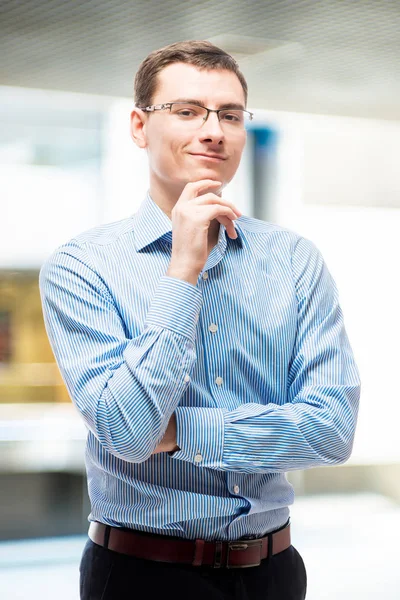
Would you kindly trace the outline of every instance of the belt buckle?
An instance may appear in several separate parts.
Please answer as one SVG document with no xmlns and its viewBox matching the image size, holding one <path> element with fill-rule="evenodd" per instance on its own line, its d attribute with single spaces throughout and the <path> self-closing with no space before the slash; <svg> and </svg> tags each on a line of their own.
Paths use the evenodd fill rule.
<svg viewBox="0 0 400 600">
<path fill-rule="evenodd" d="M 250 539 L 248 540 L 228 542 L 226 561 L 226 569 L 241 568 L 246 568 L 259 566 L 261 562 L 262 539 Z M 258 557 L 255 562 L 242 565 L 230 565 L 230 558 L 231 552 L 240 551 L 245 551 L 254 549 L 254 547 L 258 547 Z"/>
</svg>

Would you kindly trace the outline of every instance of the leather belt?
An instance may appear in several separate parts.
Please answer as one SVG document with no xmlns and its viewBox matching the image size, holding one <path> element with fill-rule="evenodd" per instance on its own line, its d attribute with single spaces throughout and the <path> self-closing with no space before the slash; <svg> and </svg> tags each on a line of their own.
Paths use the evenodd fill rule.
<svg viewBox="0 0 400 600">
<path fill-rule="evenodd" d="M 89 529 L 89 537 L 95 543 L 116 552 L 142 559 L 164 562 L 190 564 L 194 566 L 210 566 L 216 568 L 241 568 L 259 566 L 262 560 L 286 550 L 291 544 L 289 523 L 279 530 L 257 539 L 245 539 L 234 541 L 222 541 L 188 540 L 144 533 L 132 530 L 113 527 L 97 522 L 91 522 Z"/>
</svg>

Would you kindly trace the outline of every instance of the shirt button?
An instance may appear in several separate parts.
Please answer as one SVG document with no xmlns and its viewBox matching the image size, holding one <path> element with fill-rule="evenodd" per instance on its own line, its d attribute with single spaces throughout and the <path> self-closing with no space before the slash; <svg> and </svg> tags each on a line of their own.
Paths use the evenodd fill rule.
<svg viewBox="0 0 400 600">
<path fill-rule="evenodd" d="M 202 276 L 203 280 L 207 280 L 209 276 L 208 273 L 209 272 L 204 271 L 206 272 L 203 272 Z"/>
<path fill-rule="evenodd" d="M 203 459 L 201 453 L 200 455 L 199 453 L 195 455 L 194 459 L 195 463 L 201 463 Z"/>
<path fill-rule="evenodd" d="M 190 381 L 190 378 L 189 374 L 186 374 L 184 378 L 184 380 L 186 383 Z"/>
<path fill-rule="evenodd" d="M 237 494 L 239 493 L 240 489 L 238 485 L 235 485 L 233 489 L 234 493 Z"/>
<path fill-rule="evenodd" d="M 209 325 L 209 330 L 210 332 L 214 333 L 218 330 L 218 326 L 215 324 L 213 323 Z"/>
<path fill-rule="evenodd" d="M 219 386 L 221 386 L 223 383 L 223 379 L 222 377 L 218 377 L 215 379 L 215 383 Z"/>
</svg>

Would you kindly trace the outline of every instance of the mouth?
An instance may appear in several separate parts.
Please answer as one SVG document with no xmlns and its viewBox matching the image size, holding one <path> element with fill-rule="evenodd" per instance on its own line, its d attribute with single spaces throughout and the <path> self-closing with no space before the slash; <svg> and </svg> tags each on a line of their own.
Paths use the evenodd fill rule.
<svg viewBox="0 0 400 600">
<path fill-rule="evenodd" d="M 205 160 L 218 163 L 227 160 L 227 157 L 220 155 L 216 154 L 212 154 L 192 153 L 188 153 L 192 156 L 196 157 L 201 160 Z"/>
</svg>

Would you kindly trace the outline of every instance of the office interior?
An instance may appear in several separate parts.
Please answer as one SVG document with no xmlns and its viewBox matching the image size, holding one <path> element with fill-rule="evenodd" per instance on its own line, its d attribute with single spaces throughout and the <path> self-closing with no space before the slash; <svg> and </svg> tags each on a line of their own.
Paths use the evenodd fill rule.
<svg viewBox="0 0 400 600">
<path fill-rule="evenodd" d="M 38 284 L 39 268 L 55 248 L 86 229 L 134 214 L 148 190 L 147 156 L 134 145 L 129 135 L 129 113 L 133 106 L 133 78 L 140 61 L 153 49 L 184 39 L 209 39 L 235 56 L 249 84 L 249 109 L 254 113 L 241 166 L 225 192 L 246 214 L 289 228 L 312 240 L 321 251 L 338 286 L 346 327 L 360 372 L 362 387 L 359 421 L 352 455 L 347 464 L 287 474 L 298 496 L 291 514 L 298 547 L 303 549 L 309 572 L 309 599 L 376 598 L 385 584 L 385 600 L 397 599 L 400 580 L 395 564 L 396 540 L 392 528 L 400 532 L 400 445 L 398 439 L 400 398 L 396 379 L 400 322 L 398 314 L 400 229 L 400 3 L 396 1 L 215 1 L 169 2 L 116 0 L 78 3 L 59 0 L 0 2 L 0 175 L 1 181 L 0 258 L 0 577 L 9 582 L 5 598 L 19 598 L 36 591 L 38 598 L 78 598 L 78 565 L 87 530 L 89 509 L 84 466 L 85 428 L 67 393 L 47 339 L 42 316 Z M 380 543 L 390 557 L 374 554 Z M 16 589 L 15 574 L 22 575 Z M 327 591 L 326 578 L 333 578 Z"/>
</svg>

